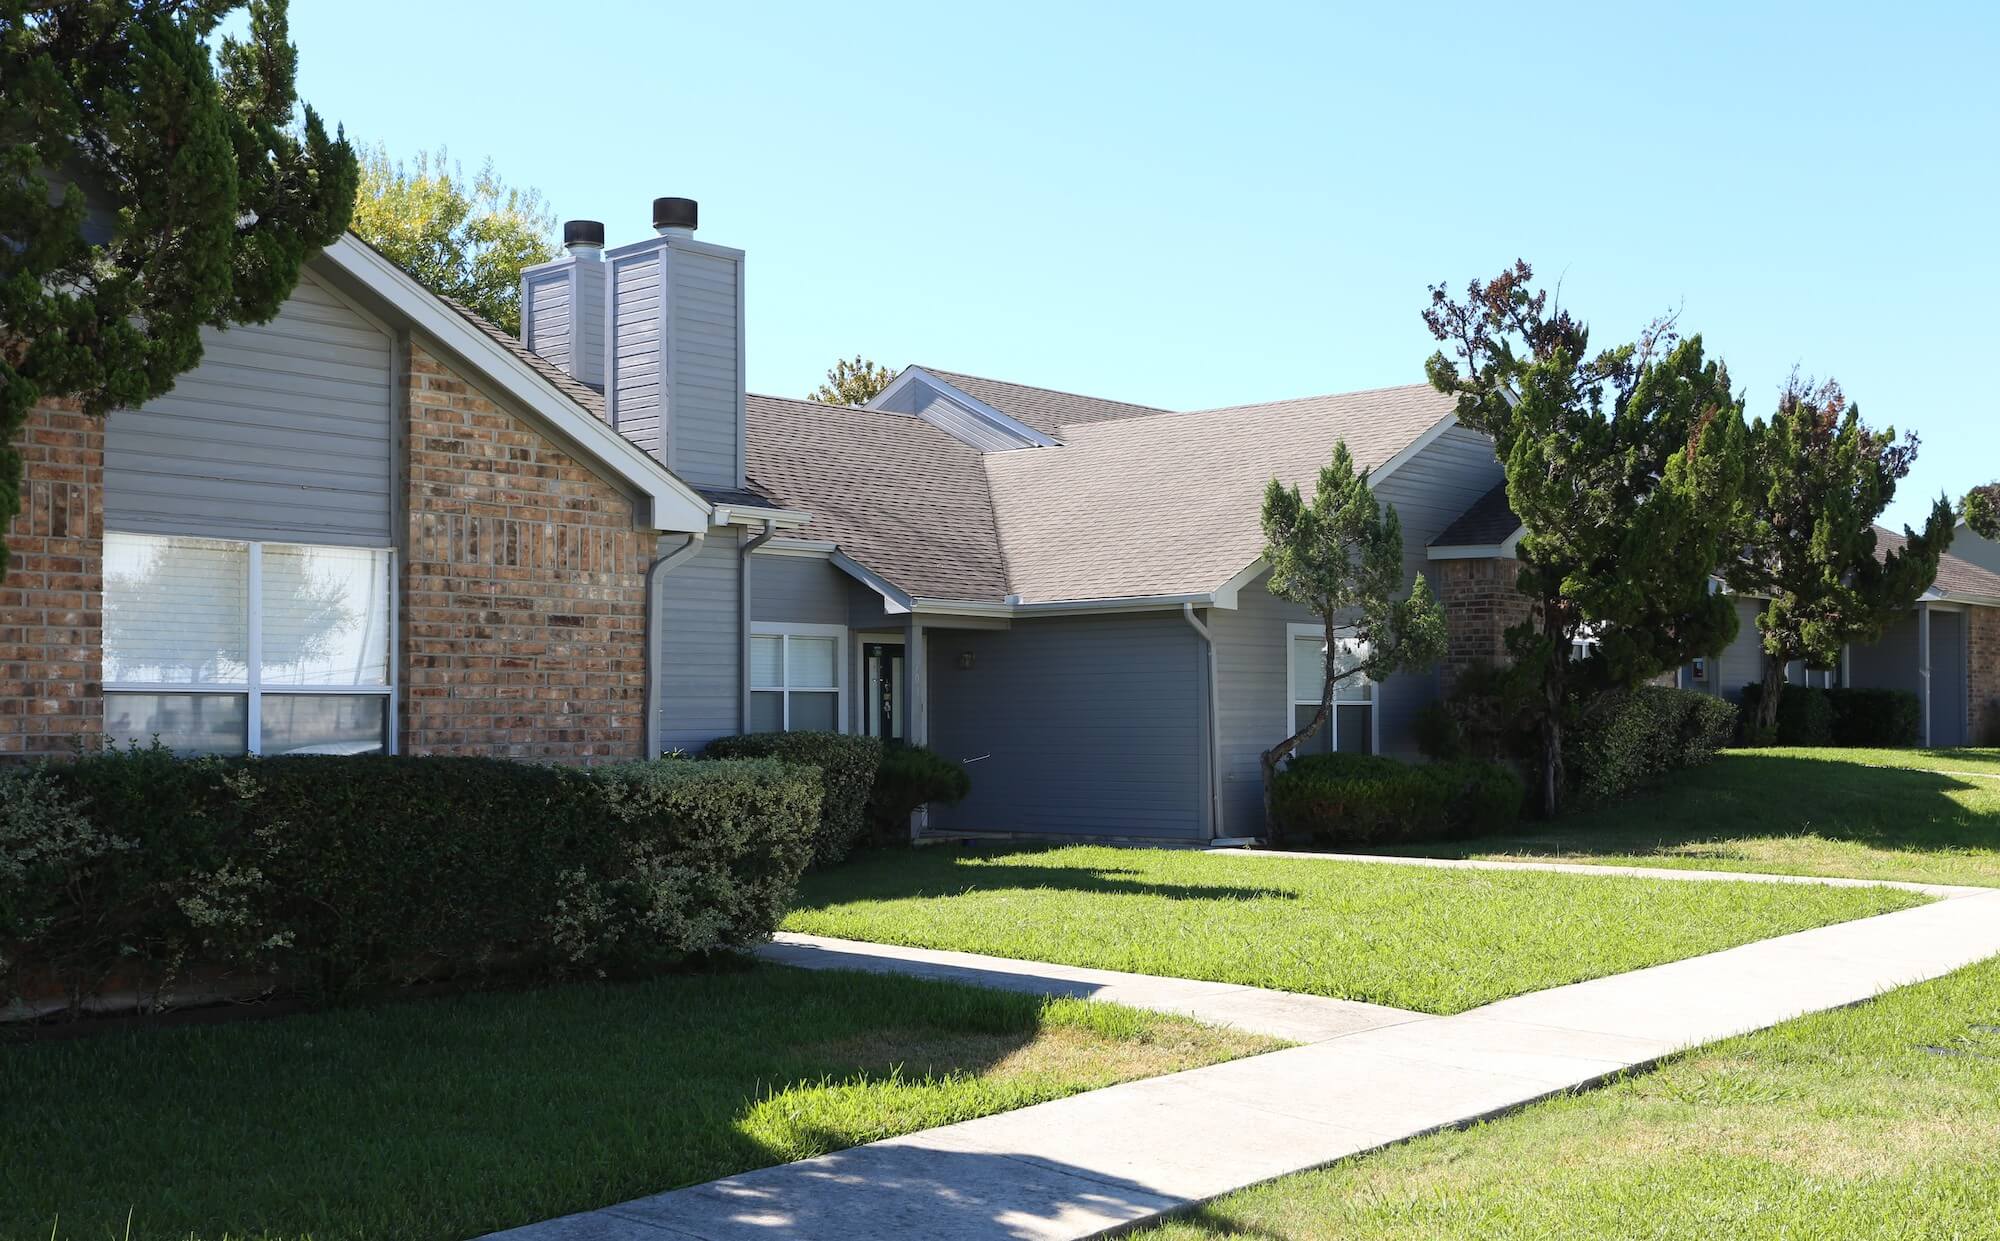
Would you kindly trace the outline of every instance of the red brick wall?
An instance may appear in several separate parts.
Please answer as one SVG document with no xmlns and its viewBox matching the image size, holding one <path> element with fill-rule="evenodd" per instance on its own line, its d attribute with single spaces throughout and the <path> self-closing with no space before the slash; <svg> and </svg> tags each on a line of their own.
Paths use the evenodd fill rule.
<svg viewBox="0 0 2000 1241">
<path fill-rule="evenodd" d="M 9 758 L 71 754 L 79 741 L 93 739 L 102 728 L 102 474 L 104 419 L 79 414 L 73 406 L 50 404 L 34 409 L 18 441 L 23 460 L 22 512 L 8 526 L 7 541 L 12 557 L 5 581 L 0 583 L 0 755 Z"/>
<path fill-rule="evenodd" d="M 1969 737 L 1975 744 L 2000 745 L 2000 607 L 1973 607 L 1968 610 L 1970 664 Z"/>
<path fill-rule="evenodd" d="M 634 528 L 632 501 L 467 384 L 420 345 L 413 345 L 408 369 L 407 544 L 403 561 L 401 745 L 405 753 L 465 753 L 575 761 L 642 756 L 644 740 L 644 541 Z"/>
<path fill-rule="evenodd" d="M 1440 600 L 1447 622 L 1450 646 L 1441 671 L 1443 687 L 1448 694 L 1461 670 L 1480 662 L 1506 662 L 1505 631 L 1529 616 L 1531 602 L 1515 588 L 1520 563 L 1512 559 L 1452 559 L 1435 562 Z"/>
</svg>

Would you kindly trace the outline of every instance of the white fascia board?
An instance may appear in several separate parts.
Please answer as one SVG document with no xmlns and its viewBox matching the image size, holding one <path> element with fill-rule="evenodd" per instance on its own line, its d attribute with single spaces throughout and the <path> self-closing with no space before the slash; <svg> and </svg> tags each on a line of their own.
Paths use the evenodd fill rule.
<svg viewBox="0 0 2000 1241">
<path fill-rule="evenodd" d="M 1213 593 L 1117 597 L 1083 600 L 1068 600 L 1033 603 L 970 600 L 954 601 L 919 597 L 912 600 L 912 610 L 922 617 L 961 616 L 999 618 L 1031 617 L 1044 615 L 1105 614 L 1168 610 L 1179 611 L 1188 603 L 1198 607 L 1217 606 Z"/>
<path fill-rule="evenodd" d="M 1370 472 L 1367 480 L 1371 489 L 1377 487 L 1455 426 L 1459 425 L 1455 413 L 1448 413 L 1381 465 Z"/>
<path fill-rule="evenodd" d="M 767 524 L 780 528 L 797 529 L 808 524 L 811 514 L 807 511 L 778 508 L 728 504 L 713 506 L 713 521 L 714 525 L 732 525 L 759 526 Z"/>
<path fill-rule="evenodd" d="M 875 572 L 840 551 L 837 546 L 831 546 L 827 558 L 830 564 L 877 593 L 882 600 L 885 614 L 904 614 L 913 611 L 911 597 Z"/>
<path fill-rule="evenodd" d="M 1237 608 L 1240 590 L 1268 570 L 1268 562 L 1261 556 L 1212 592 L 1213 606 L 1232 610 Z"/>
<path fill-rule="evenodd" d="M 761 556 L 790 556 L 821 559 L 830 559 L 837 546 L 829 541 L 820 541 L 794 538 L 776 537 L 755 548 L 753 554 Z"/>
<path fill-rule="evenodd" d="M 1525 527 L 1520 527 L 1502 543 L 1485 545 L 1440 545 L 1427 548 L 1427 558 L 1432 560 L 1516 558 L 1518 545 L 1525 532 Z"/>
<path fill-rule="evenodd" d="M 502 390 L 632 487 L 648 502 L 648 527 L 668 532 L 706 532 L 713 506 L 650 455 L 550 385 L 540 374 L 437 298 L 383 256 L 350 235 L 344 235 L 324 250 L 322 255 L 405 318 L 411 327 L 467 360 L 501 386 Z"/>
<path fill-rule="evenodd" d="M 1026 442 L 1027 447 L 1059 447 L 1061 442 L 1044 434 L 916 366 L 908 366 L 890 384 L 862 407 L 880 411 L 895 394 L 916 383 L 925 384 L 1004 432 Z"/>
</svg>

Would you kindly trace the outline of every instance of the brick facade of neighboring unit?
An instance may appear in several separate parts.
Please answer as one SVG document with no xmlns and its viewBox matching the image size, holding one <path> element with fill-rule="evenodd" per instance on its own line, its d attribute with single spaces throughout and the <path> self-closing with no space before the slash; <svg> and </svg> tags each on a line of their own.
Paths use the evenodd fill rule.
<svg viewBox="0 0 2000 1241">
<path fill-rule="evenodd" d="M 526 424 L 498 407 L 419 345 L 413 345 L 408 365 L 407 542 L 403 564 L 401 748 L 405 754 L 462 753 L 573 761 L 640 757 L 644 749 L 644 584 L 647 545 L 633 525 L 633 502 Z"/>
<path fill-rule="evenodd" d="M 1450 559 L 1435 562 L 1439 597 L 1447 623 L 1449 647 L 1441 672 L 1444 690 L 1449 693 L 1460 672 L 1480 662 L 1501 663 L 1506 661 L 1505 630 L 1530 616 L 1530 600 L 1516 589 L 1520 562 L 1509 558 L 1492 559 Z"/>
<path fill-rule="evenodd" d="M 1969 715 L 1969 738 L 1975 744 L 2000 746 L 2000 607 L 1973 607 L 1968 610 L 1970 689 L 1968 697 Z"/>
<path fill-rule="evenodd" d="M 12 758 L 69 754 L 101 733 L 103 713 L 101 674 L 103 516 L 101 511 L 104 419 L 78 413 L 73 405 L 48 404 L 34 408 L 17 441 L 24 462 L 20 512 L 6 529 L 11 562 L 0 588 L 0 755 Z"/>
</svg>

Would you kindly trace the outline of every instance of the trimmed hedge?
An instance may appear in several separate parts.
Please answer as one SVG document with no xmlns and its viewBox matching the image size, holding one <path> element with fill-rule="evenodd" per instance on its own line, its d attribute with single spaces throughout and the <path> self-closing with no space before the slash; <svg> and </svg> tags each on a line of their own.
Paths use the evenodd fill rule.
<svg viewBox="0 0 2000 1241">
<path fill-rule="evenodd" d="M 920 807 L 933 804 L 951 804 L 963 800 L 971 791 L 971 779 L 963 764 L 942 757 L 921 746 L 892 743 L 884 746 L 869 805 L 870 827 L 876 844 L 908 843 L 910 816 Z"/>
<path fill-rule="evenodd" d="M 1273 786 L 1274 826 L 1284 840 L 1306 839 L 1347 846 L 1475 836 L 1500 831 L 1518 819 L 1526 787 L 1516 772 L 1503 764 L 1478 761 L 1445 761 L 1411 764 L 1380 756 L 1335 753 L 1294 758 L 1278 775 Z"/>
<path fill-rule="evenodd" d="M 823 778 L 824 798 L 821 822 L 814 841 L 812 863 L 821 867 L 844 859 L 865 829 L 872 790 L 882 758 L 882 745 L 878 738 L 821 731 L 795 731 L 723 737 L 710 742 L 702 754 L 705 759 L 775 758 L 785 762 L 818 768 Z"/>
<path fill-rule="evenodd" d="M 107 987 L 162 990 L 191 963 L 207 971 L 264 974 L 322 997 L 430 978 L 537 978 L 641 969 L 753 941 L 775 929 L 809 857 L 821 800 L 818 774 L 772 761 L 631 763 L 582 770 L 478 758 L 384 756 L 178 759 L 160 748 L 100 754 L 0 775 L 0 983 L 9 993 L 61 991 L 75 1007 Z"/>
<path fill-rule="evenodd" d="M 1707 764 L 1736 734 L 1737 706 L 1706 693 L 1654 685 L 1606 693 L 1583 708 L 1565 746 L 1568 782 L 1577 801 L 1587 805 L 1613 800 L 1653 782 L 1670 771 Z"/>
<path fill-rule="evenodd" d="M 1828 746 L 1878 748 L 1912 747 L 1922 743 L 1921 701 L 1914 692 L 1884 689 L 1826 688 L 1787 685 L 1780 696 L 1775 736 L 1763 739 L 1764 743 L 1793 746 Z M 1761 684 L 1753 683 L 1744 687 L 1743 702 L 1746 741 L 1761 740 L 1750 735 L 1762 690 Z"/>
</svg>

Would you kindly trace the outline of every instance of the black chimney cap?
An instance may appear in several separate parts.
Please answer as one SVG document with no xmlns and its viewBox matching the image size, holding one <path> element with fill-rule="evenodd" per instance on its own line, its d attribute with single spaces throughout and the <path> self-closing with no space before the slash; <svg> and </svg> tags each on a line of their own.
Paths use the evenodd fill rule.
<svg viewBox="0 0 2000 1241">
<path fill-rule="evenodd" d="M 603 223 L 595 220 L 578 219 L 566 221 L 563 226 L 563 244 L 566 249 L 576 245 L 594 246 L 601 248 L 604 244 L 605 232 Z"/>
<path fill-rule="evenodd" d="M 674 228 L 683 228 L 691 231 L 698 227 L 698 203 L 692 199 L 680 197 L 660 197 L 653 200 L 653 225 L 655 229 Z"/>
</svg>

